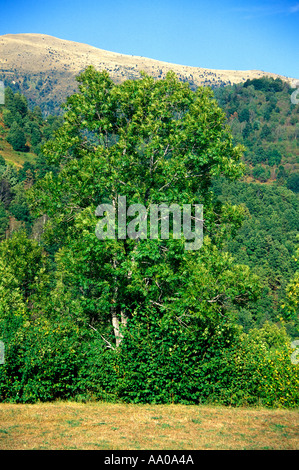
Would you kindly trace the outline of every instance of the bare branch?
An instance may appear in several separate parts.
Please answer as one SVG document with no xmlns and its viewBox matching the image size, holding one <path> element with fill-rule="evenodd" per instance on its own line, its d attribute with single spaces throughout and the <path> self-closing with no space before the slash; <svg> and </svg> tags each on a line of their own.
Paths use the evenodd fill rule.
<svg viewBox="0 0 299 470">
<path fill-rule="evenodd" d="M 105 343 L 106 343 L 107 347 L 113 350 L 115 350 L 115 349 L 111 344 L 111 343 L 104 338 L 98 331 L 98 330 L 93 327 L 93 326 L 89 324 L 89 327 L 99 334 Z"/>
<path fill-rule="evenodd" d="M 163 304 L 161 304 L 157 302 L 150 300 L 151 303 L 158 306 L 163 307 L 164 307 Z"/>
<path fill-rule="evenodd" d="M 223 293 L 221 293 L 219 294 L 212 299 L 210 300 L 206 300 L 210 303 L 214 303 L 220 300 L 222 296 L 223 297 L 226 295 Z M 223 303 L 223 301 L 227 300 L 229 298 L 227 297 L 226 297 L 220 302 Z"/>
<path fill-rule="evenodd" d="M 159 191 L 163 190 L 164 188 L 170 186 L 173 182 L 175 179 L 177 175 L 177 174 L 176 172 L 172 179 L 158 190 Z"/>
</svg>

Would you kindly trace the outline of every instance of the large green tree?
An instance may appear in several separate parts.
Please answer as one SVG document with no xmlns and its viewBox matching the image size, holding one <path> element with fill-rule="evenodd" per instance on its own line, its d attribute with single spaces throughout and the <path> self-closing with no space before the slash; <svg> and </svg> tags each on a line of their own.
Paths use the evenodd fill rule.
<svg viewBox="0 0 299 470">
<path fill-rule="evenodd" d="M 145 312 L 151 312 L 159 320 L 171 319 L 172 327 L 210 328 L 219 334 L 219 324 L 230 320 L 229 312 L 256 296 L 256 281 L 245 267 L 235 265 L 232 258 L 221 251 L 225 239 L 231 236 L 240 225 L 242 218 L 242 208 L 220 203 L 211 190 L 211 180 L 221 175 L 231 179 L 239 178 L 243 170 L 241 162 L 242 148 L 234 146 L 224 113 L 217 104 L 210 89 L 200 88 L 194 93 L 171 72 L 162 80 L 156 81 L 145 74 L 138 80 L 129 80 L 116 86 L 105 71 L 100 73 L 90 67 L 78 77 L 79 91 L 67 99 L 63 125 L 44 149 L 49 164 L 55 166 L 60 171 L 47 173 L 29 193 L 31 208 L 39 215 L 46 214 L 49 218 L 45 239 L 48 244 L 59 248 L 56 254 L 57 276 L 69 294 L 80 300 L 81 306 L 89 316 L 90 324 L 97 329 L 110 347 L 114 348 L 114 341 L 105 335 L 112 334 L 118 347 L 122 337 L 122 329 L 130 318 Z M 186 251 L 183 239 L 140 239 L 114 239 L 98 240 L 94 232 L 98 221 L 95 213 L 97 206 L 103 203 L 110 203 L 117 209 L 119 196 L 126 196 L 128 206 L 137 202 L 149 208 L 151 204 L 204 204 L 204 244 L 200 250 Z"/>
</svg>

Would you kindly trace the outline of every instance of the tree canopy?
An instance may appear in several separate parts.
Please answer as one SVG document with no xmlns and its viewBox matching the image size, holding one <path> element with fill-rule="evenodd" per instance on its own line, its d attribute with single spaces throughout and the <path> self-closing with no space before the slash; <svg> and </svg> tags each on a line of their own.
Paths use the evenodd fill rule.
<svg viewBox="0 0 299 470">
<path fill-rule="evenodd" d="M 225 115 L 213 98 L 210 89 L 201 88 L 194 92 L 185 84 L 180 83 L 174 74 L 169 73 L 164 80 L 157 81 L 145 75 L 139 80 L 130 80 L 116 86 L 105 71 L 100 73 L 89 67 L 79 78 L 79 92 L 67 99 L 63 126 L 57 132 L 55 138 L 47 144 L 45 150 L 49 163 L 59 167 L 58 174 L 49 173 L 35 185 L 30 196 L 31 207 L 40 214 L 46 213 L 50 218 L 48 238 L 62 246 L 55 256 L 66 284 L 80 291 L 91 322 L 101 322 L 105 326 L 110 316 L 117 340 L 121 322 L 123 326 L 134 313 L 154 305 L 158 316 L 168 315 L 172 318 L 200 318 L 203 324 L 210 318 L 221 318 L 229 303 L 241 304 L 255 295 L 255 285 L 247 269 L 233 265 L 233 259 L 220 251 L 224 239 L 241 224 L 242 208 L 217 203 L 211 190 L 211 179 L 221 175 L 234 180 L 242 174 L 241 148 L 233 145 L 231 135 L 225 121 Z M 149 204 L 203 204 L 205 240 L 203 250 L 186 254 L 182 240 L 139 240 L 106 240 L 99 242 L 95 236 L 96 218 L 95 209 L 101 202 L 111 202 L 116 208 L 119 195 L 126 196 L 128 205 L 135 203 Z"/>
</svg>

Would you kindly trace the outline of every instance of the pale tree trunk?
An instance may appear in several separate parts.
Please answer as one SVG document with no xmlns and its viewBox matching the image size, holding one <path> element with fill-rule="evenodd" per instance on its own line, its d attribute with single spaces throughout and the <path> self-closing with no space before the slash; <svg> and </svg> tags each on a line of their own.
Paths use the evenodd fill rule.
<svg viewBox="0 0 299 470">
<path fill-rule="evenodd" d="M 123 334 L 121 332 L 121 327 L 125 328 L 127 323 L 127 317 L 122 310 L 120 315 L 121 317 L 119 321 L 119 319 L 115 308 L 113 306 L 112 308 L 112 323 L 114 331 L 116 348 L 120 345 L 120 344 L 123 338 Z"/>
<path fill-rule="evenodd" d="M 120 331 L 119 324 L 120 323 L 117 315 L 115 307 L 112 307 L 111 310 L 112 320 L 113 330 L 114 328 L 115 342 L 117 348 L 120 344 L 122 338 L 121 335 Z"/>
<path fill-rule="evenodd" d="M 122 329 L 119 327 L 125 328 L 127 323 L 127 319 L 128 319 L 125 313 L 121 310 L 120 313 L 120 320 L 119 318 L 117 306 L 118 294 L 117 278 L 115 275 L 114 281 L 115 283 L 113 296 L 112 301 L 111 312 L 112 324 L 114 331 L 116 347 L 118 347 L 123 339 L 123 335 L 120 330 Z M 117 265 L 115 258 L 113 261 L 113 268 L 116 269 L 116 265 Z"/>
<path fill-rule="evenodd" d="M 117 305 L 118 297 L 118 282 L 116 274 L 114 280 L 114 289 L 111 308 L 111 314 L 112 324 L 114 332 L 116 348 L 117 346 L 118 348 L 123 338 L 123 334 L 121 333 L 121 329 L 124 329 L 126 326 L 128 318 L 123 310 L 118 311 Z M 117 266 L 117 262 L 114 257 L 112 264 L 116 273 Z M 115 210 L 116 208 L 116 204 L 117 196 L 112 202 Z M 131 273 L 129 273 L 127 278 L 130 278 Z"/>
</svg>

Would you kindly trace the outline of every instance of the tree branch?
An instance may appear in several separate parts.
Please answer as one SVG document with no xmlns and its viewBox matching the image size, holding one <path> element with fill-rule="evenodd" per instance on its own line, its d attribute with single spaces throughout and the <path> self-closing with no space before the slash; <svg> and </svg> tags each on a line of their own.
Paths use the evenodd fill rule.
<svg viewBox="0 0 299 470">
<path fill-rule="evenodd" d="M 104 338 L 93 326 L 89 324 L 89 327 L 99 334 L 103 340 L 107 345 L 107 347 L 113 349 L 111 350 L 115 350 L 115 349 L 111 344 L 111 343 Z"/>
</svg>

